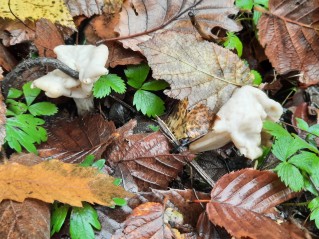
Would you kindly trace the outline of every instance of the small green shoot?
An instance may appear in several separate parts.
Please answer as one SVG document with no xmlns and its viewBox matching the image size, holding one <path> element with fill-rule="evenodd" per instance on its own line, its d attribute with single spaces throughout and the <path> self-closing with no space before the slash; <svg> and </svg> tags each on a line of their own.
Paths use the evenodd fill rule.
<svg viewBox="0 0 319 239">
<path fill-rule="evenodd" d="M 236 0 L 235 5 L 244 11 L 253 11 L 253 19 L 252 19 L 255 25 L 257 25 L 260 18 L 262 14 L 261 12 L 255 9 L 254 10 L 254 6 L 259 8 L 263 8 L 268 9 L 268 4 L 269 0 Z"/>
<path fill-rule="evenodd" d="M 53 211 L 51 217 L 51 232 L 50 236 L 51 236 L 55 233 L 60 231 L 64 223 L 67 216 L 68 211 L 70 207 L 69 205 L 65 204 L 61 204 L 57 202 L 56 201 L 53 205 Z"/>
<path fill-rule="evenodd" d="M 309 203 L 308 207 L 311 211 L 311 220 L 315 220 L 316 225 L 319 229 L 319 202 L 317 189 L 319 188 L 319 151 L 316 145 L 313 141 L 315 136 L 319 135 L 318 129 L 318 125 L 316 125 L 309 127 L 307 123 L 301 119 L 297 119 L 297 126 L 301 129 L 308 132 L 306 140 L 304 140 L 295 134 L 291 134 L 279 124 L 273 122 L 267 121 L 264 124 L 264 129 L 269 133 L 275 137 L 275 141 L 272 147 L 272 153 L 281 161 L 274 170 L 285 184 L 288 187 L 297 192 L 302 190 L 306 190 L 314 194 L 317 197 Z"/>
<path fill-rule="evenodd" d="M 236 49 L 237 53 L 237 54 L 240 58 L 242 56 L 243 46 L 243 45 L 241 41 L 235 34 L 236 33 L 231 32 L 227 32 L 227 36 L 226 40 L 223 45 L 224 45 L 225 48 L 233 50 L 234 49 Z"/>
<path fill-rule="evenodd" d="M 168 83 L 162 80 L 155 80 L 148 82 L 144 83 L 146 80 L 150 70 L 149 66 L 145 64 L 142 64 L 137 66 L 130 66 L 125 70 L 125 74 L 128 80 L 129 85 L 137 90 L 134 95 L 133 102 L 137 109 L 147 116 L 152 117 L 163 114 L 165 109 L 164 102 L 160 97 L 149 91 L 157 91 L 162 90 L 168 87 Z"/>
<path fill-rule="evenodd" d="M 259 72 L 255 70 L 251 70 L 251 72 L 254 76 L 253 84 L 258 86 L 259 85 L 262 83 L 262 78 Z"/>
<path fill-rule="evenodd" d="M 158 126 L 154 125 L 148 125 L 148 128 L 152 130 L 154 132 L 156 132 L 160 130 L 160 126 L 156 125 Z"/>
<path fill-rule="evenodd" d="M 54 115 L 58 111 L 57 107 L 53 104 L 49 102 L 45 102 L 33 103 L 37 96 L 40 94 L 41 90 L 39 89 L 31 89 L 31 81 L 23 86 L 23 91 L 16 89 L 12 88 L 9 90 L 6 102 L 7 106 L 6 137 L 5 139 L 9 147 L 13 149 L 18 152 L 21 152 L 23 147 L 30 152 L 37 153 L 35 143 L 39 144 L 47 140 L 47 133 L 45 129 L 41 126 L 46 122 L 40 118 L 35 116 L 49 116 Z M 20 101 L 23 96 L 26 103 Z"/>
</svg>

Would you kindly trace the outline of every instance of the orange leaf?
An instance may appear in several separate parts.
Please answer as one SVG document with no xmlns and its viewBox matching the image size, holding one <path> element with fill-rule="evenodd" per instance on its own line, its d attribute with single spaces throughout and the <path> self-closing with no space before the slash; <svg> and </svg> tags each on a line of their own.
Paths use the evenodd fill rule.
<svg viewBox="0 0 319 239">
<path fill-rule="evenodd" d="M 114 205 L 112 199 L 115 197 L 125 197 L 131 195 L 122 188 L 113 184 L 114 178 L 108 175 L 99 172 L 96 168 L 88 167 L 82 167 L 77 165 L 64 163 L 57 160 L 48 160 L 32 166 L 27 166 L 16 163 L 9 163 L 0 166 L 0 189 L 1 193 L 0 200 L 9 199 L 21 202 L 28 198 L 34 198 L 51 203 L 55 200 L 75 206 L 82 206 L 82 201 L 109 206 Z"/>
</svg>

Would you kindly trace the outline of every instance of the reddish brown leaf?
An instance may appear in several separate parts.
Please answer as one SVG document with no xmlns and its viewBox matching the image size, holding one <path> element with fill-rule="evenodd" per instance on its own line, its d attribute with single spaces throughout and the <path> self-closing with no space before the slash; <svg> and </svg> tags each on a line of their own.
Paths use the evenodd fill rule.
<svg viewBox="0 0 319 239">
<path fill-rule="evenodd" d="M 288 0 L 269 0 L 269 6 L 270 12 L 266 14 L 263 14 L 258 23 L 259 33 L 259 39 L 261 43 L 265 48 L 265 52 L 273 66 L 274 66 L 279 73 L 283 74 L 295 70 L 299 70 L 304 75 L 301 78 L 301 82 L 307 84 L 315 84 L 319 82 L 319 33 L 319 4 L 318 0 L 308 0 L 304 1 Z"/>
<path fill-rule="evenodd" d="M 199 238 L 200 239 L 230 239 L 231 237 L 227 232 L 226 230 L 216 225 L 213 225 L 211 221 L 209 219 L 206 212 L 202 212 L 199 217 L 198 220 L 197 227 L 197 231 Z"/>
<path fill-rule="evenodd" d="M 131 215 L 125 221 L 122 229 L 116 232 L 112 239 L 121 239 L 119 238 L 133 239 L 137 238 L 142 239 L 147 239 L 151 238 L 156 239 L 164 239 L 173 238 L 170 230 L 168 226 L 164 224 L 164 219 L 163 221 L 165 207 L 159 203 L 148 202 L 141 205 L 134 209 Z"/>
<path fill-rule="evenodd" d="M 10 71 L 17 65 L 17 61 L 16 60 L 6 48 L 0 42 L 0 66 L 2 66 L 4 70 Z"/>
<path fill-rule="evenodd" d="M 211 198 L 212 202 L 208 203 L 206 210 L 209 218 L 213 223 L 223 227 L 231 234 L 236 237 L 265 238 L 290 238 L 288 231 L 264 215 L 264 213 L 279 204 L 297 195 L 284 185 L 280 180 L 276 174 L 269 171 L 261 171 L 250 169 L 244 169 L 223 176 L 216 184 L 211 193 Z M 259 228 L 263 228 L 262 232 Z"/>
<path fill-rule="evenodd" d="M 41 201 L 30 199 L 26 199 L 23 203 L 19 203 L 8 200 L 3 201 L 0 205 L 0 238 L 12 239 L 23 238 L 50 239 L 50 209 L 48 204 Z"/>
<path fill-rule="evenodd" d="M 188 16 L 188 12 L 193 11 L 196 13 L 196 18 L 206 34 L 211 35 L 211 29 L 214 27 L 220 27 L 232 31 L 238 31 L 242 28 L 240 24 L 232 19 L 228 18 L 229 15 L 238 13 L 238 9 L 234 7 L 234 0 L 215 1 L 207 0 L 190 0 L 182 1 L 154 0 L 128 0 L 123 4 L 121 13 L 120 22 L 118 26 L 118 31 L 121 37 L 139 34 L 137 37 L 122 40 L 124 47 L 128 47 L 136 51 L 139 51 L 138 43 L 143 42 L 151 38 L 153 33 L 161 29 L 168 29 L 194 33 L 196 33 Z"/>
<path fill-rule="evenodd" d="M 114 27 L 118 24 L 119 18 L 119 14 L 115 14 L 113 15 L 103 15 L 96 17 L 91 21 L 89 26 L 86 28 L 85 33 L 87 40 L 93 44 L 95 44 L 98 40 L 102 39 L 115 38 L 118 34 L 114 32 Z M 108 62 L 107 60 L 106 66 L 109 66 L 113 68 L 119 65 L 133 65 L 141 63 L 144 59 L 140 53 L 132 51 L 133 50 L 123 48 L 122 44 L 118 42 L 113 41 L 104 43 L 108 46 L 109 52 Z"/>
<path fill-rule="evenodd" d="M 36 22 L 36 35 L 34 40 L 34 44 L 35 44 L 39 51 L 39 55 L 42 56 L 55 58 L 57 56 L 56 55 L 53 51 L 54 48 L 59 45 L 64 45 L 64 40 L 59 30 L 53 23 L 48 20 L 44 19 L 41 19 Z"/>
<path fill-rule="evenodd" d="M 109 163 L 115 168 L 124 168 L 125 172 L 121 174 L 125 176 L 128 172 L 133 177 L 140 191 L 149 190 L 150 187 L 162 189 L 166 189 L 170 181 L 176 178 L 177 174 L 181 171 L 183 167 L 190 158 L 193 158 L 193 155 L 182 155 L 170 154 L 171 147 L 165 136 L 159 132 L 148 134 L 137 134 L 124 137 L 119 141 L 115 143 L 113 148 L 108 156 Z"/>
<path fill-rule="evenodd" d="M 68 119 L 60 119 L 49 123 L 47 128 L 48 132 L 48 141 L 40 145 L 38 149 L 39 155 L 44 158 L 53 158 L 62 160 L 64 162 L 79 163 L 83 161 L 85 157 L 90 154 L 95 155 L 96 158 L 100 158 L 106 147 L 112 142 L 115 130 L 114 122 L 107 121 L 100 115 L 88 115 L 83 118 L 77 118 L 72 120 Z"/>
</svg>

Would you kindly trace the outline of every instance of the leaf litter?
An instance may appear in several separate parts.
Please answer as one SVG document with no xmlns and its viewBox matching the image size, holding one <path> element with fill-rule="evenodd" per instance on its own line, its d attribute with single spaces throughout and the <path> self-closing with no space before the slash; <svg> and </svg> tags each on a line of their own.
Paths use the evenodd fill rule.
<svg viewBox="0 0 319 239">
<path fill-rule="evenodd" d="M 222 238 L 239 237 L 262 238 L 267 234 L 267 238 L 305 238 L 310 236 L 308 232 L 300 230 L 295 224 L 286 222 L 278 224 L 283 219 L 273 208 L 299 194 L 290 191 L 273 172 L 247 169 L 230 173 L 216 181 L 210 196 L 195 189 L 197 184 L 188 183 L 193 189 L 185 189 L 182 183 L 187 172 L 187 164 L 195 157 L 186 151 L 173 153 L 174 145 L 160 132 L 132 132 L 136 122 L 132 121 L 117 129 L 112 122 L 104 119 L 104 114 L 108 117 L 107 107 L 115 103 L 109 98 L 98 102 L 100 114 L 96 114 L 73 118 L 47 119 L 48 141 L 38 148 L 39 154 L 44 159 L 55 158 L 33 166 L 13 163 L 13 156 L 2 167 L 3 183 L 26 183 L 21 191 L 8 190 L 7 186 L 3 187 L 8 196 L 4 195 L 2 204 L 4 208 L 1 235 L 7 236 L 9 227 L 15 228 L 18 222 L 25 225 L 28 234 L 41 238 L 49 238 L 47 207 L 45 203 L 43 212 L 37 202 L 27 198 L 34 197 L 47 202 L 57 200 L 78 206 L 82 205 L 83 201 L 113 206 L 112 197 L 132 196 L 120 187 L 113 185 L 114 180 L 94 168 L 82 168 L 76 165 L 92 154 L 98 159 L 104 157 L 109 164 L 101 169 L 122 177 L 124 189 L 137 193 L 135 197 L 128 200 L 129 212 L 118 208 L 96 207 L 100 220 L 117 222 L 117 227 L 102 227 L 100 232 L 94 232 L 101 239 L 107 233 L 115 238 L 132 237 L 178 238 L 182 237 L 195 238 L 204 236 L 208 238 Z M 65 26 L 75 29 L 71 16 L 84 15 L 81 19 L 97 14 L 85 28 L 84 34 L 88 42 L 105 41 L 108 46 L 112 46 L 108 63 L 112 68 L 118 65 L 139 64 L 145 56 L 152 71 L 153 78 L 167 81 L 171 87 L 163 92 L 170 97 L 181 100 L 175 111 L 167 117 L 167 123 L 177 140 L 194 139 L 211 130 L 214 120 L 214 115 L 238 87 L 253 84 L 254 76 L 247 64 L 235 54 L 215 43 L 201 40 L 188 16 L 191 11 L 204 32 L 220 43 L 223 39 L 211 31 L 218 27 L 235 33 L 243 29 L 239 22 L 232 17 L 239 12 L 233 0 L 213 3 L 207 0 L 172 2 L 164 0 L 151 1 L 135 0 L 120 1 L 96 2 L 80 0 L 78 5 L 71 1 L 67 2 L 53 1 L 64 6 L 61 15 L 53 11 L 49 20 L 39 19 L 44 9 L 36 9 L 31 18 L 36 22 L 28 26 L 17 24 L 18 35 L 0 35 L 3 41 L 20 51 L 20 46 L 33 41 L 40 56 L 55 57 L 53 49 L 71 35 Z M 298 4 L 293 1 L 269 0 L 269 12 L 263 13 L 258 25 L 260 42 L 264 47 L 271 63 L 280 74 L 299 69 L 304 76 L 298 80 L 306 85 L 316 83 L 315 74 L 317 67 L 316 52 L 317 25 L 314 16 L 318 8 L 313 1 L 303 1 Z M 0 42 L 0 65 L 7 71 L 11 71 L 20 58 Z M 223 175 L 239 159 L 235 151 L 226 146 L 213 154 L 215 158 L 221 157 L 226 160 Z M 11 213 L 17 210 L 29 213 L 30 208 L 44 216 L 35 229 L 22 217 L 17 217 Z M 100 228 L 95 211 L 92 207 L 92 221 L 74 228 L 86 228 L 87 238 L 94 238 L 93 227 Z M 72 188 L 86 178 L 86 186 L 75 192 L 66 189 L 65 178 Z M 13 0 L 13 12 L 17 11 L 21 22 L 30 17 L 30 13 L 19 12 Z M 110 178 L 102 183 L 94 182 L 97 188 L 90 192 L 93 186 L 88 182 L 95 177 Z M 0 3 L 0 11 L 6 11 L 4 22 L 14 18 Z M 133 102 L 127 93 L 116 102 Z M 20 154 L 26 163 L 36 156 Z M 65 193 L 75 193 L 73 198 L 63 199 Z M 49 184 L 58 188 L 47 191 L 44 186 Z M 75 238 L 79 230 L 72 228 L 70 234 Z M 298 12 L 302 7 L 305 18 L 298 18 Z M 257 221 L 264 230 L 260 231 L 253 225 Z M 16 236 L 27 232 L 16 229 Z M 287 27 L 284 32 L 275 31 L 283 26 Z M 104 202 L 97 196 L 104 192 Z M 76 209 L 73 216 L 82 217 Z M 168 189 L 169 185 L 184 190 Z M 118 37 L 119 42 L 107 40 Z M 5 134 L 3 129 L 0 137 L 4 140 Z M 10 200 L 25 201 L 21 204 Z M 35 7 L 34 3 L 22 3 Z M 0 25 L 1 31 L 9 31 Z M 291 35 L 291 31 L 297 31 L 297 35 Z M 41 230 L 33 233 L 41 224 Z M 66 164 L 54 159 L 75 164 Z M 278 46 L 279 54 L 273 48 Z M 316 204 L 312 201 L 311 205 L 314 209 Z M 126 50 L 123 46 L 137 51 Z M 4 105 L 1 116 L 5 115 Z M 76 39 L 81 42 L 81 34 Z M 9 175 L 12 169 L 16 174 Z M 64 104 L 68 101 L 58 99 Z M 294 12 L 288 6 L 294 6 Z M 146 79 L 146 84 L 150 83 L 150 79 Z M 126 92 L 133 92 L 129 87 Z M 31 215 L 33 221 L 37 216 Z M 4 116 L 1 125 L 5 123 Z"/>
</svg>

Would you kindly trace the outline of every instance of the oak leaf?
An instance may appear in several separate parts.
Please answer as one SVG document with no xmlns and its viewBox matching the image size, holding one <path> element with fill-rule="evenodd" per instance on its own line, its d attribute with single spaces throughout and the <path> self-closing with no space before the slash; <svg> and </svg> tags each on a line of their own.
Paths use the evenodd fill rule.
<svg viewBox="0 0 319 239">
<path fill-rule="evenodd" d="M 297 1 L 293 0 L 269 0 L 269 12 L 263 14 L 258 22 L 259 38 L 261 45 L 265 47 L 265 52 L 275 69 L 281 74 L 296 70 L 300 71 L 304 75 L 300 79 L 301 82 L 307 84 L 315 84 L 319 82 L 319 26 L 318 22 L 319 8 L 318 0 Z"/>
<path fill-rule="evenodd" d="M 206 211 L 211 222 L 225 228 L 231 235 L 236 237 L 263 238 L 291 238 L 288 230 L 282 227 L 265 215 L 275 206 L 298 195 L 293 192 L 283 184 L 275 173 L 268 171 L 261 171 L 250 169 L 244 169 L 223 176 L 216 184 L 211 193 L 211 202 L 207 204 Z M 263 228 L 262 232 L 259 228 Z"/>
<path fill-rule="evenodd" d="M 217 27 L 223 28 L 233 32 L 240 31 L 242 27 L 239 23 L 229 18 L 228 15 L 237 14 L 238 10 L 234 5 L 234 0 L 215 1 L 207 0 L 190 0 L 180 1 L 158 0 L 128 0 L 123 4 L 119 24 L 116 30 L 120 35 L 121 37 L 132 36 L 128 39 L 122 40 L 124 47 L 128 47 L 136 51 L 140 50 L 137 44 L 145 41 L 151 38 L 152 34 L 157 31 L 163 29 L 168 29 L 194 33 L 194 29 L 188 15 L 190 11 L 196 13 L 196 18 L 206 34 L 211 35 L 212 28 Z"/>
<path fill-rule="evenodd" d="M 100 115 L 86 115 L 86 116 L 73 119 L 67 119 L 63 118 L 51 121 L 46 126 L 48 133 L 48 141 L 42 144 L 38 148 L 39 156 L 46 159 L 54 158 L 62 160 L 64 162 L 75 163 L 79 163 L 83 161 L 87 155 L 91 154 L 95 156 L 96 159 L 100 158 L 105 149 L 112 142 L 115 131 L 115 126 L 113 122 L 107 121 Z"/>
<path fill-rule="evenodd" d="M 17 17 L 24 22 L 26 19 L 37 20 L 43 18 L 47 19 L 55 23 L 59 23 L 62 25 L 75 29 L 75 26 L 72 18 L 63 0 L 36 0 L 32 1 L 24 0 L 12 0 L 8 1 L 0 1 L 0 17 L 3 18 L 13 19 L 14 21 Z"/>
<path fill-rule="evenodd" d="M 0 200 L 9 199 L 19 202 L 23 202 L 27 198 L 33 198 L 41 200 L 45 202 L 51 203 L 55 200 L 75 206 L 81 207 L 83 201 L 109 206 L 115 205 L 112 199 L 116 197 L 122 198 L 131 195 L 122 188 L 113 184 L 114 178 L 108 175 L 99 172 L 96 168 L 88 167 L 82 167 L 77 165 L 64 163 L 57 160 L 48 160 L 32 166 L 27 166 L 15 163 L 9 163 L 0 166 L 0 189 L 2 192 Z"/>
<path fill-rule="evenodd" d="M 220 107 L 228 100 L 235 89 L 239 86 L 251 84 L 253 76 L 250 72 L 249 67 L 236 55 L 229 50 L 210 42 L 202 41 L 198 41 L 194 35 L 170 31 L 161 34 L 157 34 L 149 41 L 139 44 L 152 69 L 154 79 L 165 79 L 171 86 L 170 90 L 163 91 L 170 97 L 182 100 L 187 97 L 189 102 L 189 108 L 193 108 L 196 104 L 201 103 L 208 106 L 213 112 L 217 112 Z"/>
</svg>

